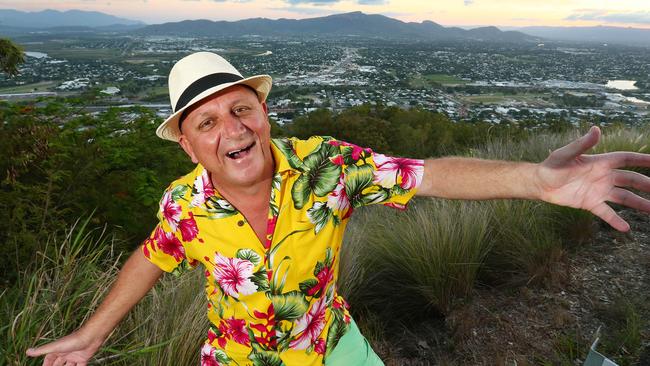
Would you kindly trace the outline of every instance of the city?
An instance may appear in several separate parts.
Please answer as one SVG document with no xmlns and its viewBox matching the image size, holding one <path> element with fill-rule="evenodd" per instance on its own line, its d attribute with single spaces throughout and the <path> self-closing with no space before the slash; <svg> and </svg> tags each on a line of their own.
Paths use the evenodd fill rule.
<svg viewBox="0 0 650 366">
<path fill-rule="evenodd" d="M 646 48 L 601 44 L 572 44 L 557 42 L 538 43 L 440 42 L 403 42 L 347 38 L 336 40 L 248 36 L 235 39 L 222 39 L 150 36 L 129 36 L 109 37 L 95 34 L 28 34 L 15 40 L 26 48 L 26 61 L 15 79 L 0 74 L 0 99 L 16 100 L 50 96 L 72 96 L 90 92 L 96 94 L 94 103 L 97 107 L 138 104 L 154 108 L 162 117 L 170 112 L 166 92 L 166 76 L 173 62 L 188 53 L 202 50 L 220 53 L 238 67 L 246 75 L 266 73 L 274 77 L 274 88 L 269 100 L 271 116 L 281 124 L 319 108 L 327 108 L 335 112 L 366 103 L 407 108 L 421 108 L 442 113 L 454 121 L 520 122 L 562 118 L 576 124 L 580 121 L 638 124 L 650 121 L 650 50 Z"/>
</svg>

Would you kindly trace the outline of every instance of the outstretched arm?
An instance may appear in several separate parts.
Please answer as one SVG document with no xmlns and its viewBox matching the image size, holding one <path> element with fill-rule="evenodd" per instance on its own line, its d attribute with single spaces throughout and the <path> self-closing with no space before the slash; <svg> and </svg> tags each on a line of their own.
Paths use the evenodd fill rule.
<svg viewBox="0 0 650 366">
<path fill-rule="evenodd" d="M 541 163 L 528 163 L 497 161 L 468 158 L 447 158 L 425 160 L 424 179 L 418 191 L 419 195 L 433 196 L 456 199 L 483 199 L 506 198 L 538 199 L 555 204 L 588 210 L 605 221 L 617 230 L 628 231 L 630 226 L 606 203 L 611 201 L 650 213 L 650 201 L 630 192 L 627 188 L 650 192 L 650 178 L 639 173 L 618 169 L 626 167 L 650 167 L 650 155 L 630 152 L 617 152 L 593 155 L 583 154 L 598 143 L 602 132 L 596 127 L 592 127 L 587 134 L 565 146 L 554 151 Z"/>
<path fill-rule="evenodd" d="M 129 258 L 119 273 L 114 285 L 96 312 L 81 328 L 67 336 L 45 345 L 27 350 L 26 355 L 33 357 L 45 355 L 43 366 L 72 365 L 84 366 L 97 351 L 116 326 L 136 303 L 150 290 L 160 277 L 162 273 L 160 269 L 145 258 L 142 251 L 138 249 Z"/>
</svg>

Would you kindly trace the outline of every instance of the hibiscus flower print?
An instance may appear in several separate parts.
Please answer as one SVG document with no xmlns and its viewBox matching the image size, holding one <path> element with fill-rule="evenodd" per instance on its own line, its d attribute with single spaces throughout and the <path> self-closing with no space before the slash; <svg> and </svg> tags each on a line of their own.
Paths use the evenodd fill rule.
<svg viewBox="0 0 650 366">
<path fill-rule="evenodd" d="M 248 346 L 250 345 L 250 341 L 248 331 L 246 327 L 246 321 L 242 319 L 231 318 L 226 320 L 228 327 L 228 333 L 233 340 L 238 343 Z"/>
<path fill-rule="evenodd" d="M 174 257 L 174 259 L 178 262 L 185 258 L 185 250 L 182 244 L 178 238 L 172 233 L 166 232 L 158 227 L 154 238 L 157 243 L 158 248 L 159 248 L 165 253 Z"/>
<path fill-rule="evenodd" d="M 373 156 L 377 169 L 374 173 L 374 177 L 373 182 L 380 185 L 385 188 L 391 188 L 398 184 L 398 178 L 401 178 L 400 187 L 407 190 L 413 189 L 419 185 L 422 180 L 424 169 L 424 165 L 422 160 L 403 158 L 388 157 L 381 154 L 374 154 Z"/>
<path fill-rule="evenodd" d="M 350 207 L 350 202 L 345 189 L 344 175 L 341 175 L 339 182 L 333 191 L 328 195 L 327 202 L 327 206 L 331 209 L 339 212 L 343 212 L 348 211 L 342 219 L 347 218 L 352 212 L 348 210 Z"/>
<path fill-rule="evenodd" d="M 194 191 L 197 193 L 194 193 L 191 203 L 191 207 L 195 207 L 203 205 L 210 197 L 214 196 L 215 192 L 207 170 L 204 169 L 201 175 L 196 178 L 194 182 Z"/>
<path fill-rule="evenodd" d="M 182 236 L 182 240 L 186 242 L 192 241 L 197 236 L 198 232 L 198 228 L 192 212 L 189 212 L 189 218 L 187 219 L 180 220 L 179 225 L 180 231 Z"/>
<path fill-rule="evenodd" d="M 214 264 L 215 268 L 213 273 L 214 277 L 226 295 L 236 298 L 238 298 L 240 294 L 244 295 L 248 295 L 257 291 L 257 286 L 249 279 L 253 274 L 254 265 L 251 261 L 238 258 L 228 258 L 218 253 L 215 255 Z"/>
<path fill-rule="evenodd" d="M 316 295 L 320 291 L 326 288 L 328 284 L 332 281 L 333 277 L 333 270 L 329 267 L 324 267 L 316 276 L 318 283 L 313 287 L 307 291 L 307 295 L 312 296 Z"/>
<path fill-rule="evenodd" d="M 203 345 L 201 352 L 201 366 L 221 366 L 221 364 L 217 361 L 216 356 L 216 348 L 207 343 Z"/>
<path fill-rule="evenodd" d="M 173 201 L 171 192 L 169 189 L 164 195 L 160 203 L 160 211 L 162 214 L 164 219 L 169 225 L 172 231 L 176 231 L 179 223 L 182 211 L 181 206 L 177 203 Z"/>
<path fill-rule="evenodd" d="M 304 350 L 317 342 L 325 326 L 325 311 L 326 309 L 325 296 L 313 304 L 310 310 L 299 319 L 296 321 L 295 326 L 291 333 L 291 337 L 298 336 L 290 342 L 290 348 L 300 350 Z"/>
</svg>

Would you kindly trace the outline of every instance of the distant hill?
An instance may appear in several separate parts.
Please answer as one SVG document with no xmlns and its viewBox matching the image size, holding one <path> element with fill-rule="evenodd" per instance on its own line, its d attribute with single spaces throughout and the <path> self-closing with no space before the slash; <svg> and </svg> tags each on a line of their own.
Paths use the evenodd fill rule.
<svg viewBox="0 0 650 366">
<path fill-rule="evenodd" d="M 556 40 L 584 42 L 595 42 L 602 43 L 621 44 L 637 46 L 650 46 L 650 29 L 628 28 L 604 26 L 597 26 L 595 27 L 531 27 L 513 28 L 513 30 L 517 30 L 531 35 L 547 39 Z"/>
<path fill-rule="evenodd" d="M 134 29 L 134 27 L 143 27 L 145 23 L 118 17 L 99 12 L 90 11 L 72 10 L 62 12 L 55 10 L 45 10 L 37 12 L 26 12 L 9 9 L 0 9 L 0 27 L 10 29 L 44 29 L 56 27 L 89 27 L 93 28 L 102 27 L 109 27 L 109 29 Z"/>
<path fill-rule="evenodd" d="M 255 18 L 229 22 L 229 21 L 190 20 L 152 25 L 136 30 L 135 34 L 146 35 L 210 36 L 229 36 L 256 35 L 279 36 L 320 36 L 325 37 L 338 36 L 351 36 L 373 38 L 422 40 L 481 40 L 511 42 L 535 42 L 538 38 L 519 32 L 513 31 L 503 32 L 495 27 L 487 27 L 470 30 L 465 30 L 453 27 L 447 28 L 430 21 L 425 21 L 421 23 L 405 22 L 381 15 L 358 12 L 352 12 L 321 17 L 297 20 L 293 19 L 283 19 L 274 20 L 263 18 Z"/>
</svg>

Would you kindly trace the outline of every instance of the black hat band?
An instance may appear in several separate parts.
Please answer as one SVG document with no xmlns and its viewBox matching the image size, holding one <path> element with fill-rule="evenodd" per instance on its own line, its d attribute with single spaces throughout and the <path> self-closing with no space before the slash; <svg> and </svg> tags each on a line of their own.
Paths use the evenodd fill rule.
<svg viewBox="0 0 650 366">
<path fill-rule="evenodd" d="M 195 81 L 186 88 L 178 99 L 173 111 L 177 111 L 183 108 L 194 98 L 206 90 L 220 85 L 222 84 L 234 82 L 245 79 L 238 75 L 230 73 L 215 73 L 213 74 L 207 75 Z"/>
</svg>

